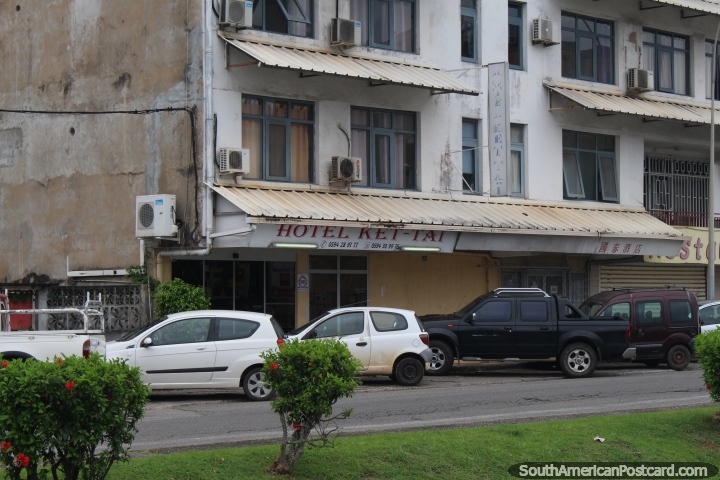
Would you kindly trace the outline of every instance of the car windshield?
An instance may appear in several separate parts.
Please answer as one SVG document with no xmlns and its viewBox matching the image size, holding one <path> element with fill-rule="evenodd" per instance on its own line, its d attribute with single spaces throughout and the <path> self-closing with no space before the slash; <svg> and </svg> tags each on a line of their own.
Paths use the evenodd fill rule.
<svg viewBox="0 0 720 480">
<path fill-rule="evenodd" d="M 487 296 L 487 293 L 474 299 L 470 302 L 461 308 L 461 309 L 453 314 L 458 317 L 463 317 L 468 314 L 469 314 L 472 309 L 476 307 L 478 303 L 483 297 Z"/>
<path fill-rule="evenodd" d="M 322 318 L 326 316 L 329 312 L 330 311 L 325 311 L 319 315 L 309 322 L 289 331 L 287 335 L 291 336 L 299 334 L 311 325 L 315 323 Z"/>
<path fill-rule="evenodd" d="M 128 332 L 118 338 L 118 341 L 127 341 L 135 338 L 148 329 L 161 322 L 165 320 L 168 316 L 164 316 L 164 317 L 148 325 L 142 326 Z"/>
</svg>

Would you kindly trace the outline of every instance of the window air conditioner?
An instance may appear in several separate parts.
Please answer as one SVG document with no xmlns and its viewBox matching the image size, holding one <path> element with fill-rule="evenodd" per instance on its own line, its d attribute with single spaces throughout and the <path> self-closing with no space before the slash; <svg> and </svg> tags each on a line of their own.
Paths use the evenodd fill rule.
<svg viewBox="0 0 720 480">
<path fill-rule="evenodd" d="M 237 29 L 246 28 L 251 28 L 253 20 L 253 1 L 227 0 L 222 0 L 220 14 L 220 26 L 230 26 Z"/>
<path fill-rule="evenodd" d="M 177 237 L 178 233 L 178 229 L 175 216 L 176 210 L 176 195 L 161 194 L 159 195 L 136 196 L 136 237 L 139 238 L 162 238 Z"/>
<path fill-rule="evenodd" d="M 654 72 L 648 70 L 637 68 L 629 68 L 627 74 L 627 85 L 628 91 L 637 93 L 640 92 L 650 91 L 654 90 Z"/>
<path fill-rule="evenodd" d="M 337 18 L 333 18 L 331 22 L 331 45 L 338 46 L 353 46 L 360 45 L 362 41 L 361 33 L 362 29 L 362 23 L 358 20 L 353 20 Z"/>
<path fill-rule="evenodd" d="M 547 46 L 557 44 L 553 37 L 553 24 L 551 20 L 546 18 L 536 18 L 532 20 L 532 43 L 541 43 Z"/>
<path fill-rule="evenodd" d="M 336 156 L 332 157 L 330 177 L 330 182 L 354 183 L 362 181 L 362 161 L 360 158 L 350 157 Z"/>
<path fill-rule="evenodd" d="M 225 147 L 219 149 L 218 156 L 219 168 L 221 173 L 226 173 L 245 174 L 249 173 L 249 149 L 229 148 Z"/>
</svg>

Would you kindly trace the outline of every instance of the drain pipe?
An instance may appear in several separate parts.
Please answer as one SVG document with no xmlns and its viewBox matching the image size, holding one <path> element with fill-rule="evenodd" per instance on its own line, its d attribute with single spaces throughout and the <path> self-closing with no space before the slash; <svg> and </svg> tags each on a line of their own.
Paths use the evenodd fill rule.
<svg viewBox="0 0 720 480">
<path fill-rule="evenodd" d="M 203 174 L 205 179 L 203 183 L 204 193 L 204 203 L 203 226 L 205 234 L 205 248 L 198 249 L 166 250 L 160 252 L 159 256 L 189 256 L 208 255 L 212 248 L 212 239 L 211 234 L 214 228 L 213 205 L 213 194 L 210 187 L 214 182 L 214 147 L 212 134 L 214 125 L 213 120 L 213 36 L 214 20 L 212 6 L 212 0 L 204 0 L 203 17 L 203 47 L 204 51 L 203 62 L 203 91 L 205 100 L 203 117 L 204 133 L 203 131 L 204 147 Z"/>
</svg>

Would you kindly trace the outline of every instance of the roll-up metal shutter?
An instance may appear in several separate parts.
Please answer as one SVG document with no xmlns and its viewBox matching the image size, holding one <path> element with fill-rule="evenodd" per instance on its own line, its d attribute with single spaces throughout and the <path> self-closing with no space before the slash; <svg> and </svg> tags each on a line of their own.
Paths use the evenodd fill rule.
<svg viewBox="0 0 720 480">
<path fill-rule="evenodd" d="M 670 265 L 614 266 L 602 265 L 599 270 L 599 291 L 611 290 L 615 288 L 631 288 L 670 287 L 684 287 L 694 292 L 699 299 L 706 299 L 706 267 L 702 265 Z"/>
</svg>

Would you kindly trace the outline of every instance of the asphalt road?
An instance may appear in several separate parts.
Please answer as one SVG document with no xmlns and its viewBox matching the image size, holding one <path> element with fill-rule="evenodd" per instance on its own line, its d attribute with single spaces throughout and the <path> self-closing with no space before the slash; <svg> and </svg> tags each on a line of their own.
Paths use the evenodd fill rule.
<svg viewBox="0 0 720 480">
<path fill-rule="evenodd" d="M 352 407 L 353 414 L 339 425 L 343 434 L 353 434 L 386 431 L 420 430 L 555 418 L 561 418 L 711 405 L 703 380 L 701 367 L 694 362 L 687 370 L 679 372 L 664 368 L 650 368 L 628 364 L 608 365 L 598 370 L 593 377 L 585 379 L 568 379 L 548 364 L 519 364 L 504 368 L 471 364 L 464 368 L 456 368 L 453 375 L 441 377 L 426 377 L 417 387 L 399 387 L 387 378 L 372 378 L 364 381 L 352 398 L 339 401 L 334 411 Z M 133 451 L 195 448 L 214 446 L 234 446 L 254 443 L 277 442 L 281 437 L 280 419 L 271 409 L 269 402 L 250 402 L 240 393 L 174 391 L 153 394 L 132 446 Z"/>
</svg>

